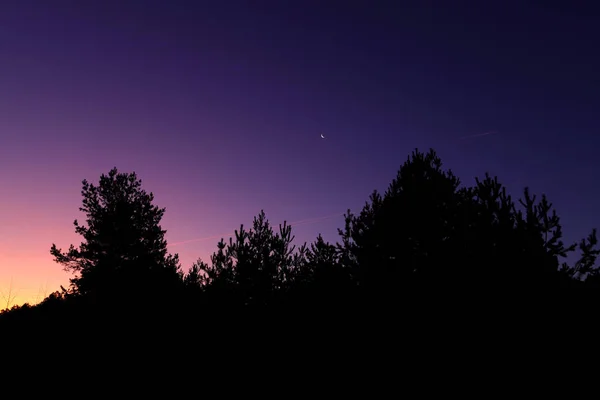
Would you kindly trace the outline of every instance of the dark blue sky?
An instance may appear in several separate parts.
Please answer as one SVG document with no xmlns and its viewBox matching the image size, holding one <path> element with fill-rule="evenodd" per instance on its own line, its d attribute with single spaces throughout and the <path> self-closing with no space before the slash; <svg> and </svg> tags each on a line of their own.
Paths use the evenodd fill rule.
<svg viewBox="0 0 600 400">
<path fill-rule="evenodd" d="M 413 148 L 433 148 L 467 185 L 489 170 L 516 195 L 527 185 L 536 193 L 546 192 L 562 217 L 568 239 L 578 239 L 600 223 L 600 190 L 595 180 L 600 167 L 597 155 L 600 100 L 600 10 L 590 2 L 588 7 L 561 2 L 331 1 L 16 1 L 0 3 L 0 178 L 8 189 L 0 193 L 0 222 L 12 230 L 0 236 L 0 281 L 16 274 L 26 291 L 34 292 L 44 279 L 62 283 L 68 278 L 51 260 L 48 250 L 52 241 L 63 247 L 78 242 L 71 225 L 80 202 L 80 180 L 94 180 L 113 166 L 138 173 L 167 212 L 164 223 L 172 243 L 228 233 L 264 208 L 272 222 L 307 220 L 359 209 L 373 189 L 385 189 Z M 333 242 L 342 217 L 297 226 L 297 238 L 310 241 L 320 232 Z M 215 239 L 172 247 L 181 254 L 186 269 L 198 255 L 204 258 L 215 249 Z M 491 131 L 498 133 L 464 140 L 458 138 Z"/>
</svg>

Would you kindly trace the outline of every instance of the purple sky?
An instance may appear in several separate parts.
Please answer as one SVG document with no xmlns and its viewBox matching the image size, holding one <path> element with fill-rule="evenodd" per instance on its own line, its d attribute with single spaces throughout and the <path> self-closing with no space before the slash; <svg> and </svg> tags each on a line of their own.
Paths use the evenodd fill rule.
<svg viewBox="0 0 600 400">
<path fill-rule="evenodd" d="M 535 193 L 546 192 L 562 217 L 568 239 L 578 239 L 600 224 L 600 190 L 596 180 L 600 165 L 597 157 L 600 99 L 600 10 L 558 7 L 549 2 L 505 1 L 501 2 L 385 1 L 78 1 L 7 0 L 0 2 L 0 288 L 6 293 L 11 280 L 19 293 L 16 302 L 33 301 L 42 287 L 54 290 L 70 278 L 48 254 L 52 242 L 63 248 L 79 243 L 71 222 L 79 216 L 81 179 L 96 180 L 113 167 L 138 173 L 160 206 L 168 207 L 164 222 L 171 243 L 229 233 L 263 209 L 274 224 L 342 214 L 349 207 L 357 212 L 373 189 L 385 189 L 413 148 L 433 148 L 467 185 L 489 170 L 515 194 L 528 184 Z M 338 216 L 296 226 L 296 237 L 302 241 L 312 241 L 319 232 L 333 242 L 344 218 Z M 171 247 L 181 255 L 185 269 L 199 256 L 206 260 L 217 242 L 216 238 Z M 496 134 L 460 140 L 491 131 Z"/>
</svg>

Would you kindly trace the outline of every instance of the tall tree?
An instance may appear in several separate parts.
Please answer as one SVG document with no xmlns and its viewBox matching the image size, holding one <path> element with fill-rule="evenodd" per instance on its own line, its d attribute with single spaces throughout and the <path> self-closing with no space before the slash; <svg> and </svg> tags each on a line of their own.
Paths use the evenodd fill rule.
<svg viewBox="0 0 600 400">
<path fill-rule="evenodd" d="M 505 293 L 520 286 L 527 287 L 560 279 L 565 276 L 558 273 L 559 257 L 564 257 L 572 248 L 566 248 L 561 239 L 562 235 L 560 220 L 552 206 L 545 196 L 541 196 L 539 202 L 525 187 L 524 196 L 516 204 L 497 178 L 486 174 L 483 179 L 476 178 L 474 187 L 466 189 L 467 197 L 461 212 L 462 218 L 455 221 L 453 225 L 462 226 L 453 237 L 451 242 L 454 253 L 453 257 L 466 274 L 466 281 L 475 286 L 480 286 L 484 292 L 490 293 L 493 288 Z"/>
<path fill-rule="evenodd" d="M 445 254 L 446 240 L 455 227 L 452 220 L 460 196 L 458 192 L 459 180 L 452 172 L 443 170 L 441 160 L 433 150 L 423 154 L 416 149 L 405 163 L 401 166 L 396 177 L 383 195 L 375 191 L 363 208 L 359 215 L 347 214 L 345 230 L 339 230 L 342 238 L 343 261 L 355 265 L 355 278 L 362 287 L 369 287 L 379 292 L 386 286 L 391 290 L 399 285 L 411 282 L 421 276 L 432 276 L 434 270 L 438 270 Z"/>
<path fill-rule="evenodd" d="M 347 212 L 345 229 L 340 231 L 341 238 L 342 262 L 354 269 L 354 276 L 360 286 L 370 288 L 376 293 L 397 292 L 398 286 L 413 287 L 415 283 L 433 287 L 437 291 L 442 288 L 464 293 L 466 288 L 477 289 L 481 293 L 508 293 L 516 289 L 548 288 L 552 290 L 562 287 L 570 273 L 594 277 L 597 253 L 594 233 L 578 246 L 584 255 L 574 268 L 565 267 L 559 272 L 560 260 L 576 247 L 563 244 L 560 219 L 545 195 L 538 198 L 525 189 L 524 198 L 515 203 L 498 180 L 487 174 L 472 187 L 459 187 L 459 181 L 450 170 L 443 171 L 441 160 L 431 149 L 427 154 L 416 151 L 401 167 L 397 176 L 383 195 L 375 191 L 358 215 Z"/>
<path fill-rule="evenodd" d="M 82 186 L 83 206 L 79 209 L 86 214 L 86 225 L 74 220 L 75 231 L 84 238 L 78 249 L 73 245 L 64 253 L 54 243 L 50 250 L 56 262 L 75 275 L 71 280 L 72 291 L 77 294 L 105 298 L 126 293 L 135 296 L 161 291 L 181 281 L 181 272 L 177 255 L 168 255 L 165 237 L 166 231 L 162 229 L 160 223 L 165 211 L 153 204 L 154 196 L 141 188 L 142 182 L 135 173 L 120 173 L 114 168 L 106 175 L 101 175 L 98 187 L 83 179 Z"/>
</svg>

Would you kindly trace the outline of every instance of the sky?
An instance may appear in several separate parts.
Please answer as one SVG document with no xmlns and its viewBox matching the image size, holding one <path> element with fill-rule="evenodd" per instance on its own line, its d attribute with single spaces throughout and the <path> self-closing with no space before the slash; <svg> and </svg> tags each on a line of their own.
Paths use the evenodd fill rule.
<svg viewBox="0 0 600 400">
<path fill-rule="evenodd" d="M 599 156 L 600 62 L 600 8 L 591 2 L 515 1 L 304 1 L 56 0 L 5 0 L 0 3 L 0 290 L 5 298 L 12 287 L 12 304 L 33 303 L 67 283 L 71 275 L 52 260 L 49 250 L 53 242 L 63 249 L 82 241 L 74 232 L 73 219 L 80 218 L 81 180 L 95 181 L 114 166 L 122 172 L 136 172 L 159 206 L 167 208 L 163 223 L 172 252 L 178 252 L 185 270 L 199 257 L 207 261 L 219 240 L 264 210 L 271 223 L 293 222 L 297 242 L 313 241 L 319 233 L 334 243 L 346 209 L 359 211 L 373 190 L 384 190 L 413 149 L 435 149 L 444 162 L 468 185 L 486 172 L 496 175 L 512 194 L 519 195 L 526 185 L 535 193 L 546 193 L 562 218 L 567 240 L 577 240 L 600 224 Z"/>
</svg>

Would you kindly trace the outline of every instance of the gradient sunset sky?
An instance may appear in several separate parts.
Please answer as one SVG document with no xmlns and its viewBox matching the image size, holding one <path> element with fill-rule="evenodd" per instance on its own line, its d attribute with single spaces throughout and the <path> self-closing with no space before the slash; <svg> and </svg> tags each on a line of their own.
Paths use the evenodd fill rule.
<svg viewBox="0 0 600 400">
<path fill-rule="evenodd" d="M 0 286 L 5 296 L 12 281 L 14 304 L 34 301 L 68 283 L 69 275 L 53 262 L 49 252 L 52 242 L 63 248 L 80 243 L 72 223 L 79 215 L 81 180 L 95 181 L 114 166 L 124 172 L 136 171 L 158 205 L 168 208 L 163 222 L 172 251 L 179 253 L 185 270 L 200 256 L 207 262 L 220 236 L 248 223 L 263 208 L 273 224 L 292 220 L 298 241 L 312 241 L 318 233 L 335 242 L 345 209 L 359 210 L 373 189 L 384 190 L 413 149 L 435 148 L 442 159 L 467 185 L 489 170 L 516 195 L 527 185 L 536 193 L 546 193 L 562 217 L 567 240 L 579 239 L 600 223 L 599 147 L 600 121 L 600 9 L 574 7 L 568 2 L 538 1 L 259 1 L 5 0 L 0 3 Z"/>
</svg>

